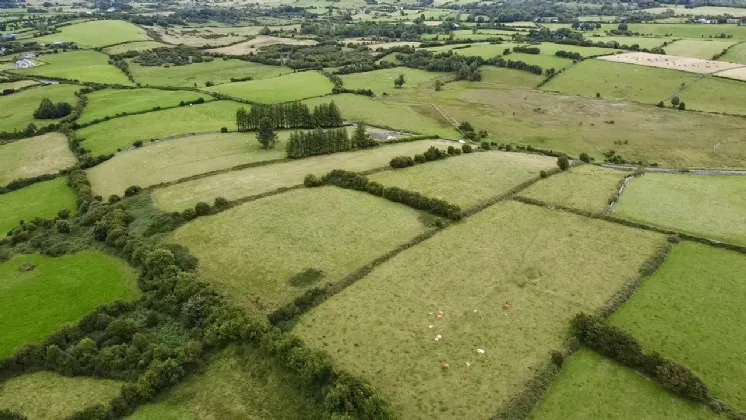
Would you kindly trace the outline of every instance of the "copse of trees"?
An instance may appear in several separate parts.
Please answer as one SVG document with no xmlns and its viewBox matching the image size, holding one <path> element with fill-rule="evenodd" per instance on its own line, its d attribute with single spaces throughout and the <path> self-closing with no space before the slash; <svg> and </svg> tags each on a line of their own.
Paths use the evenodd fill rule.
<svg viewBox="0 0 746 420">
<path fill-rule="evenodd" d="M 502 56 L 498 56 L 489 60 L 487 63 L 499 67 L 510 68 L 518 70 L 527 71 L 536 74 L 540 75 L 543 73 L 543 69 L 541 66 L 528 64 L 522 61 L 505 60 Z"/>
<path fill-rule="evenodd" d="M 463 80 L 476 81 L 481 80 L 481 73 L 478 68 L 486 63 L 484 59 L 478 56 L 467 57 L 456 54 L 450 51 L 444 53 L 436 54 L 430 51 L 420 50 L 410 54 L 398 54 L 397 58 L 401 61 L 404 66 L 435 72 L 457 72 L 457 80 Z"/>
<path fill-rule="evenodd" d="M 540 54 L 540 50 L 538 47 L 522 46 L 516 46 L 514 47 L 513 48 L 513 52 L 517 52 L 536 55 Z"/>
<path fill-rule="evenodd" d="M 72 105 L 64 102 L 54 103 L 48 98 L 43 98 L 39 107 L 33 114 L 34 118 L 39 119 L 55 119 L 64 117 L 70 114 L 73 109 Z"/>
<path fill-rule="evenodd" d="M 292 133 L 288 142 L 287 147 L 288 158 L 299 158 L 348 151 L 353 150 L 353 144 L 345 128 L 325 130 L 318 128 L 314 130 L 306 132 L 301 131 Z"/>
<path fill-rule="evenodd" d="M 571 52 L 563 50 L 560 50 L 555 52 L 555 56 L 567 58 L 574 60 L 579 61 L 583 58 L 581 54 L 577 52 Z"/>
<path fill-rule="evenodd" d="M 239 132 L 253 131 L 258 129 L 260 121 L 264 118 L 268 119 L 274 129 L 282 129 L 313 128 L 320 127 L 325 128 L 341 126 L 344 122 L 337 106 L 332 102 L 325 104 L 319 104 L 311 111 L 308 105 L 298 102 L 271 105 L 257 104 L 252 105 L 248 112 L 243 106 L 237 110 L 236 119 Z"/>
</svg>

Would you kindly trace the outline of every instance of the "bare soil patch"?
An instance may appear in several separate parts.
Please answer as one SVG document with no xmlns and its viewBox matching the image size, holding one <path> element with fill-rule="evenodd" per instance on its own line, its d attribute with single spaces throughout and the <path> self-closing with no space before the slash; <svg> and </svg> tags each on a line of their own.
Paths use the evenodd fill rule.
<svg viewBox="0 0 746 420">
<path fill-rule="evenodd" d="M 744 66 L 741 64 L 685 57 L 666 55 L 662 55 L 640 52 L 631 52 L 622 54 L 598 57 L 598 59 L 616 62 L 671 69 L 694 73 L 705 74 L 713 73 Z"/>
</svg>

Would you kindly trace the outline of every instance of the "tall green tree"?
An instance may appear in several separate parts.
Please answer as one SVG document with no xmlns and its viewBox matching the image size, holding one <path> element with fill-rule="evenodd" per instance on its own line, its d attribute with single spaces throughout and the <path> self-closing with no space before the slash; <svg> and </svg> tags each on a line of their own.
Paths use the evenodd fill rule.
<svg viewBox="0 0 746 420">
<path fill-rule="evenodd" d="M 405 78 L 403 74 L 400 74 L 398 78 L 396 80 L 395 78 L 394 84 L 396 88 L 401 88 L 405 83 Z"/>
<path fill-rule="evenodd" d="M 276 134 L 271 120 L 267 117 L 263 117 L 259 122 L 259 125 L 257 134 L 257 138 L 263 148 L 267 149 L 271 149 L 275 147 L 276 141 Z"/>
</svg>

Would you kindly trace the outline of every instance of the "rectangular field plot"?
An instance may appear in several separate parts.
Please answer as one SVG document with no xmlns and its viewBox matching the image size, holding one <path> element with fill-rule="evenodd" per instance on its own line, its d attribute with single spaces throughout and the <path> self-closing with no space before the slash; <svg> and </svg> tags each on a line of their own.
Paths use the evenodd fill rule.
<svg viewBox="0 0 746 420">
<path fill-rule="evenodd" d="M 75 210 L 75 196 L 71 189 L 67 186 L 65 177 L 59 177 L 52 180 L 33 184 L 12 192 L 0 195 L 0 236 L 4 234 L 17 226 L 21 220 L 29 221 L 37 217 L 54 218 L 61 209 Z"/>
<path fill-rule="evenodd" d="M 738 80 L 729 80 L 719 77 L 708 77 L 691 84 L 679 93 L 680 100 L 686 102 L 686 109 L 690 109 L 713 112 L 723 112 L 731 114 L 743 115 L 746 114 L 746 82 Z M 736 69 L 730 71 L 744 71 L 741 69 Z"/>
<path fill-rule="evenodd" d="M 216 85 L 231 82 L 231 78 L 240 78 L 251 77 L 255 80 L 273 77 L 292 72 L 290 68 L 271 66 L 237 60 L 226 60 L 218 59 L 209 62 L 197 63 L 181 66 L 162 67 L 156 66 L 142 66 L 130 60 L 129 65 L 130 71 L 137 82 L 145 86 L 204 87 L 208 81 Z"/>
<path fill-rule="evenodd" d="M 628 173 L 591 165 L 584 165 L 553 176 L 537 183 L 520 193 L 521 196 L 535 199 L 549 203 L 594 212 L 603 212 L 608 205 L 608 200 L 617 190 L 618 184 Z"/>
<path fill-rule="evenodd" d="M 718 60 L 735 63 L 746 64 L 746 43 L 742 44 L 736 45 L 729 49 L 727 53 Z"/>
<path fill-rule="evenodd" d="M 4 332 L 0 338 L 0 359 L 10 356 L 13 350 L 27 343 L 38 343 L 65 323 L 73 323 L 100 305 L 116 300 L 130 300 L 138 296 L 137 273 L 122 260 L 96 251 L 83 251 L 75 254 L 54 258 L 38 255 L 19 255 L 8 261 L 0 264 L 0 277 L 3 281 L 0 285 L 0 299 L 3 315 L 0 319 L 0 329 Z M 18 268 L 23 264 L 32 264 L 36 267 L 30 271 L 22 271 Z"/>
<path fill-rule="evenodd" d="M 108 63 L 109 57 L 101 52 L 86 50 L 80 50 L 40 56 L 38 59 L 48 64 L 27 69 L 13 70 L 18 74 L 67 79 L 77 81 L 86 82 L 126 85 L 132 84 L 124 73 L 116 67 Z"/>
<path fill-rule="evenodd" d="M 629 53 L 601 57 L 598 59 L 613 62 L 624 63 L 673 70 L 678 70 L 691 73 L 702 74 L 708 74 L 741 66 L 739 64 L 695 58 L 669 55 L 663 55 L 640 52 L 631 52 Z"/>
<path fill-rule="evenodd" d="M 77 130 L 77 134 L 85 140 L 81 144 L 95 156 L 103 154 L 109 154 L 132 147 L 135 141 L 146 142 L 189 133 L 217 132 L 223 127 L 234 129 L 236 111 L 241 105 L 237 103 L 228 101 L 214 101 L 209 103 L 117 118 Z"/>
<path fill-rule="evenodd" d="M 211 91 L 260 103 L 279 103 L 300 100 L 330 94 L 334 86 L 331 81 L 320 73 L 315 71 L 305 71 L 263 80 L 255 80 L 225 84 L 207 89 Z"/>
<path fill-rule="evenodd" d="M 719 54 L 724 50 L 737 42 L 735 41 L 727 41 L 711 40 L 679 40 L 670 44 L 665 47 L 666 54 L 676 56 L 699 58 L 701 59 L 710 60 L 714 55 Z"/>
<path fill-rule="evenodd" d="M 81 377 L 67 377 L 51 372 L 42 371 L 13 378 L 5 381 L 0 389 L 0 410 L 10 410 L 20 413 L 33 420 L 37 419 L 60 420 L 68 418 L 74 413 L 97 403 L 106 405 L 112 399 L 118 395 L 124 383 L 119 381 Z"/>
<path fill-rule="evenodd" d="M 141 406 L 128 420 L 170 420 L 255 419 L 258 412 L 263 420 L 317 420 L 323 418 L 323 413 L 313 400 L 304 395 L 309 391 L 293 385 L 297 383 L 297 378 L 285 371 L 274 363 L 271 358 L 248 346 L 233 346 L 223 351 L 213 358 L 204 371 L 189 377 L 155 402 Z"/>
<path fill-rule="evenodd" d="M 746 244 L 746 196 L 746 177 L 736 176 L 694 176 L 670 174 L 647 174 L 634 180 L 628 184 L 615 209 L 615 215 L 642 223 L 646 223 L 687 233 L 735 243 Z"/>
<path fill-rule="evenodd" d="M 39 127 L 58 122 L 61 119 L 35 119 L 33 115 L 44 98 L 49 98 L 53 103 L 65 102 L 73 106 L 76 104 L 77 99 L 74 94 L 79 90 L 80 86 L 76 85 L 61 84 L 59 85 L 31 88 L 14 94 L 4 96 L 0 96 L 0 131 L 22 131 L 31 123 Z"/>
<path fill-rule="evenodd" d="M 495 196 L 499 195 L 524 182 L 539 176 L 539 172 L 556 166 L 556 159 L 537 155 L 501 152 L 484 152 L 449 158 L 445 160 L 425 163 L 410 168 L 393 170 L 371 175 L 368 179 L 382 184 L 386 187 L 396 187 L 419 192 L 429 197 L 441 199 L 466 209 Z"/>
<path fill-rule="evenodd" d="M 667 260 L 654 276 L 646 280 L 629 301 L 611 319 L 611 323 L 626 330 L 638 339 L 647 351 L 655 351 L 688 367 L 708 385 L 713 395 L 739 410 L 746 410 L 746 389 L 743 385 L 743 379 L 746 375 L 746 355 L 743 350 L 743 344 L 746 339 L 746 314 L 743 310 L 743 303 L 746 298 L 746 255 L 693 243 L 685 242 L 674 250 Z"/>
<path fill-rule="evenodd" d="M 30 178 L 46 174 L 51 174 L 75 165 L 77 160 L 69 148 L 67 138 L 59 133 L 49 133 L 40 136 L 19 140 L 0 146 L 0 185 L 5 185 L 14 180 L 21 178 Z"/>
<path fill-rule="evenodd" d="M 228 293 L 240 304 L 251 311 L 264 312 L 277 308 L 314 285 L 338 281 L 347 274 L 423 232 L 427 229 L 420 220 L 421 212 L 363 193 L 331 187 L 293 191 L 244 204 L 213 216 L 200 218 L 180 228 L 171 235 L 170 241 L 186 246 L 200 261 L 198 269 L 201 277 L 223 292 Z"/>
<path fill-rule="evenodd" d="M 211 202 L 219 196 L 231 200 L 267 192 L 280 188 L 302 184 L 305 176 L 310 173 L 321 176 L 334 169 L 343 169 L 353 171 L 362 171 L 382 167 L 388 164 L 393 157 L 403 155 L 413 155 L 427 149 L 430 145 L 441 145 L 445 143 L 433 141 L 419 141 L 411 143 L 404 143 L 359 151 L 304 158 L 300 160 L 229 172 L 178 184 L 156 190 L 153 194 L 154 201 L 158 207 L 167 211 L 180 211 L 193 206 L 199 201 Z"/>
<path fill-rule="evenodd" d="M 97 20 L 66 26 L 59 28 L 60 33 L 52 34 L 33 39 L 38 43 L 75 42 L 79 47 L 94 48 L 121 43 L 129 41 L 145 41 L 150 39 L 144 30 L 136 25 L 127 22 L 116 20 Z"/>
<path fill-rule="evenodd" d="M 521 87 L 533 89 L 544 80 L 543 76 L 523 71 L 507 68 L 501 68 L 493 66 L 484 66 L 480 68 L 482 76 L 481 82 L 500 85 L 506 87 L 517 88 Z"/>
<path fill-rule="evenodd" d="M 370 89 L 377 95 L 381 95 L 386 91 L 388 94 L 405 92 L 421 84 L 433 83 L 435 79 L 440 78 L 443 82 L 454 78 L 452 73 L 445 73 L 429 72 L 422 70 L 406 68 L 392 68 L 339 76 L 343 82 L 343 86 L 348 89 L 354 90 L 359 89 Z M 402 74 L 405 78 L 405 85 L 401 88 L 394 88 L 394 80 Z"/>
<path fill-rule="evenodd" d="M 403 419 L 468 419 L 489 418 L 516 393 L 520 391 L 550 350 L 561 346 L 569 331 L 569 321 L 579 310 L 592 311 L 601 305 L 635 274 L 640 264 L 665 242 L 664 236 L 515 202 L 507 202 L 490 207 L 389 260 L 367 276 L 301 317 L 293 332 L 311 345 L 327 351 L 340 367 L 369 380 Z"/>
<path fill-rule="evenodd" d="M 608 420 L 653 420 L 668 419 L 691 420 L 716 420 L 722 418 L 705 407 L 690 403 L 671 394 L 635 371 L 618 364 L 591 351 L 584 350 L 563 363 L 561 374 L 551 386 L 544 398 L 528 418 L 532 420 L 576 419 L 581 420 L 603 419 Z"/>
<path fill-rule="evenodd" d="M 122 113 L 129 113 L 150 110 L 156 107 L 175 107 L 182 101 L 186 102 L 202 98 L 207 101 L 212 99 L 210 96 L 194 92 L 184 91 L 171 91 L 151 89 L 106 89 L 93 92 L 86 95 L 89 101 L 85 108 L 83 113 L 77 121 L 80 124 L 85 124 L 95 120 L 101 120 L 105 117 L 113 117 Z"/>
<path fill-rule="evenodd" d="M 680 88 L 682 84 L 694 81 L 698 75 L 666 69 L 661 69 L 629 64 L 605 61 L 598 59 L 594 59 L 581 62 L 551 80 L 542 87 L 543 90 L 593 97 L 599 94 L 601 98 L 623 99 L 651 104 L 655 104 L 667 98 Z"/>
</svg>

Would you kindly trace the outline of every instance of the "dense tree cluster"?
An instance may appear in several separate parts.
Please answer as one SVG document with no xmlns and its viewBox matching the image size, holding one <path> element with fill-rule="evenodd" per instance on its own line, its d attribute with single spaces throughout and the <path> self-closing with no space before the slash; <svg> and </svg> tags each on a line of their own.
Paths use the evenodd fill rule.
<svg viewBox="0 0 746 420">
<path fill-rule="evenodd" d="M 563 50 L 560 50 L 555 52 L 555 56 L 567 58 L 574 60 L 579 61 L 583 58 L 580 53 L 576 52 L 571 52 Z"/>
<path fill-rule="evenodd" d="M 481 74 L 478 70 L 478 67 L 486 63 L 480 56 L 470 56 L 458 55 L 451 51 L 436 54 L 430 51 L 421 50 L 410 54 L 398 54 L 397 58 L 401 61 L 404 66 L 430 71 L 439 72 L 458 72 L 458 79 L 471 80 L 481 80 Z"/>
<path fill-rule="evenodd" d="M 540 54 L 540 48 L 536 47 L 526 46 L 519 46 L 521 45 L 513 47 L 513 52 L 517 52 L 536 55 Z"/>
<path fill-rule="evenodd" d="M 538 65 L 533 65 L 520 61 L 506 60 L 502 57 L 498 56 L 489 60 L 488 64 L 494 65 L 498 67 L 512 68 L 518 70 L 526 71 L 540 75 L 543 73 L 542 67 Z"/>
<path fill-rule="evenodd" d="M 320 128 L 306 132 L 302 131 L 291 133 L 287 146 L 287 153 L 290 158 L 298 158 L 349 151 L 353 149 L 353 144 L 345 128 L 324 130 Z"/>
<path fill-rule="evenodd" d="M 193 63 L 206 62 L 214 60 L 210 57 L 203 57 L 203 52 L 196 48 L 184 46 L 180 46 L 172 48 L 164 47 L 155 49 L 137 54 L 133 61 L 144 66 L 155 66 L 172 65 L 176 66 L 187 65 Z"/>
<path fill-rule="evenodd" d="M 43 98 L 40 105 L 33 115 L 37 119 L 55 119 L 64 117 L 70 114 L 73 109 L 72 105 L 65 102 L 54 103 L 48 98 Z"/>
<path fill-rule="evenodd" d="M 422 24 L 422 22 L 413 24 L 401 22 L 393 23 L 389 22 L 359 21 L 351 24 L 342 24 L 311 22 L 302 22 L 300 31 L 302 34 L 315 35 L 326 37 L 339 37 L 350 38 L 363 37 L 378 40 L 418 40 L 422 34 L 432 34 L 440 32 L 438 28 Z"/>
<path fill-rule="evenodd" d="M 248 111 L 243 107 L 239 108 L 236 116 L 238 131 L 243 132 L 257 130 L 262 118 L 268 118 L 273 128 L 278 129 L 296 128 L 337 127 L 341 126 L 344 122 L 338 107 L 332 102 L 325 104 L 319 104 L 311 111 L 308 105 L 298 102 L 279 104 L 254 104 Z"/>
<path fill-rule="evenodd" d="M 283 65 L 295 69 L 321 69 L 325 67 L 339 67 L 353 65 L 365 65 L 372 64 L 375 60 L 368 49 L 363 47 L 350 51 L 345 51 L 333 41 L 312 46 L 290 45 L 279 44 L 266 47 L 256 54 L 240 57 L 249 61 L 270 65 Z"/>
</svg>

